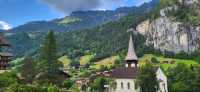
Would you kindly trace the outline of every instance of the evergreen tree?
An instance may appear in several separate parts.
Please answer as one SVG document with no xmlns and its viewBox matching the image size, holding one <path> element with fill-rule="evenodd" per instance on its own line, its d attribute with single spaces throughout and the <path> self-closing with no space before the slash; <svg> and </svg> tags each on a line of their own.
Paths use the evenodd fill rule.
<svg viewBox="0 0 200 92">
<path fill-rule="evenodd" d="M 158 88 L 158 84 L 156 76 L 156 72 L 154 66 L 150 63 L 146 63 L 145 65 L 141 67 L 139 71 L 139 75 L 137 81 L 139 87 L 140 85 L 141 91 L 142 92 L 157 92 Z"/>
<path fill-rule="evenodd" d="M 42 51 L 41 54 L 42 58 L 50 62 L 52 62 L 56 60 L 57 58 L 57 47 L 56 40 L 54 36 L 54 32 L 53 31 L 49 31 L 45 39 L 42 47 Z"/>
<path fill-rule="evenodd" d="M 39 65 L 41 66 L 39 67 L 38 67 L 41 71 L 44 76 L 42 76 L 42 79 L 46 79 L 44 78 L 48 79 L 49 82 L 54 82 L 59 80 L 56 80 L 56 79 L 59 74 L 60 69 L 59 71 L 60 67 L 61 69 L 61 64 L 62 63 L 58 62 L 57 57 L 58 59 L 57 52 L 57 46 L 55 37 L 53 31 L 49 31 L 45 39 L 42 47 L 41 50 L 40 60 L 42 60 L 42 61 Z"/>
<path fill-rule="evenodd" d="M 37 71 L 35 65 L 36 67 L 36 62 L 34 62 L 32 58 L 26 58 L 23 60 L 23 64 L 20 68 L 20 71 L 21 75 L 24 79 L 24 82 L 28 83 L 32 83 L 34 80 L 34 79 L 38 72 Z"/>
</svg>

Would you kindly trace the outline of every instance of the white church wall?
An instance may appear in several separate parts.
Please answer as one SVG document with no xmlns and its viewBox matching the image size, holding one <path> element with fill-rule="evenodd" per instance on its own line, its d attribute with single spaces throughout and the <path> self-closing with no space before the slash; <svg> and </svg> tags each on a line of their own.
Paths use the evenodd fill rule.
<svg viewBox="0 0 200 92">
<path fill-rule="evenodd" d="M 111 92 L 139 92 L 139 88 L 136 87 L 136 80 L 134 79 L 117 79 L 115 80 L 116 84 L 116 89 Z"/>
<path fill-rule="evenodd" d="M 159 82 L 159 91 L 157 92 L 168 92 L 167 81 L 167 77 L 166 76 L 161 69 L 162 68 L 159 68 L 156 73 L 157 77 L 157 79 Z"/>
</svg>

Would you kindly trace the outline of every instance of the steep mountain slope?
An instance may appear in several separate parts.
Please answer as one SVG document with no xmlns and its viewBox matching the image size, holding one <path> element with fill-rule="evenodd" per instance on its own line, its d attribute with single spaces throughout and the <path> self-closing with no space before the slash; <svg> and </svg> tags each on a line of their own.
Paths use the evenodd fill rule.
<svg viewBox="0 0 200 92">
<path fill-rule="evenodd" d="M 197 0 L 161 0 L 161 6 L 165 6 L 164 7 L 160 7 L 159 13 L 160 13 L 158 17 L 154 19 L 149 19 L 142 22 L 142 23 L 137 26 L 137 30 L 143 35 L 147 36 L 146 44 L 153 46 L 153 47 L 161 50 L 162 51 L 181 52 L 179 51 L 191 52 L 196 50 L 198 46 L 198 43 L 197 43 L 200 38 L 200 2 Z"/>
<path fill-rule="evenodd" d="M 60 55 L 66 54 L 67 55 L 71 58 L 78 57 L 88 53 L 91 53 L 95 55 L 95 58 L 100 58 L 107 57 L 113 54 L 119 53 L 120 52 L 124 52 L 125 49 L 126 51 L 128 40 L 128 36 L 127 29 L 133 26 L 135 26 L 142 21 L 148 18 L 150 14 L 150 10 L 151 12 L 154 4 L 151 3 L 143 5 L 146 7 L 139 7 L 137 11 L 139 12 L 134 13 L 130 13 L 130 15 L 122 18 L 121 19 L 117 21 L 111 22 L 89 29 L 85 29 L 73 31 L 63 31 L 61 32 L 55 31 L 55 33 L 57 37 Z M 27 31 L 16 31 L 18 32 L 14 32 L 6 33 L 6 35 L 13 47 L 13 51 L 16 56 L 17 57 L 21 57 L 25 55 L 37 55 L 37 54 L 39 50 L 38 50 L 46 33 L 45 31 L 31 31 L 33 32 Z M 141 55 L 144 50 L 145 46 L 144 44 L 143 44 L 145 40 L 144 37 L 138 34 L 133 34 L 135 35 L 134 37 L 137 50 L 140 55 Z M 71 21 L 80 21 L 76 19 L 65 20 L 60 22 L 63 23 L 67 23 Z M 121 8 L 122 11 L 126 10 L 126 8 Z M 44 27 L 37 27 L 38 29 Z M 53 20 L 56 21 L 60 21 L 58 20 Z M 151 8 L 147 7 L 152 7 L 152 9 Z"/>
<path fill-rule="evenodd" d="M 64 31 L 77 30 L 90 28 L 107 23 L 112 21 L 116 21 L 123 17 L 133 13 L 148 11 L 152 9 L 155 5 L 157 2 L 157 0 L 154 0 L 150 3 L 146 3 L 139 7 L 122 7 L 115 10 L 97 11 L 78 11 L 74 12 L 68 16 L 64 17 L 65 18 L 56 19 L 49 21 L 35 21 L 27 23 L 23 25 L 21 25 L 12 29 L 12 31 L 32 31 L 30 32 L 37 31 L 49 31 L 50 29 L 56 31 Z"/>
</svg>

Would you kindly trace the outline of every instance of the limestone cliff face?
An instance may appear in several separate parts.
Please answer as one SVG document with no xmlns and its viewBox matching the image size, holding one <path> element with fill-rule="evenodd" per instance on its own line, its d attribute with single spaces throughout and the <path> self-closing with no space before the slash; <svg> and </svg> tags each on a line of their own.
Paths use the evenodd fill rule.
<svg viewBox="0 0 200 92">
<path fill-rule="evenodd" d="M 146 43 L 147 45 L 151 45 L 155 48 L 159 49 L 163 51 L 165 50 L 175 52 L 183 51 L 188 52 L 194 51 L 197 47 L 197 41 L 200 37 L 200 26 L 186 26 L 182 23 L 180 22 L 176 22 L 172 21 L 167 17 L 164 15 L 152 21 L 148 20 L 145 21 L 138 25 L 136 29 L 137 29 L 138 32 L 147 37 Z"/>
</svg>

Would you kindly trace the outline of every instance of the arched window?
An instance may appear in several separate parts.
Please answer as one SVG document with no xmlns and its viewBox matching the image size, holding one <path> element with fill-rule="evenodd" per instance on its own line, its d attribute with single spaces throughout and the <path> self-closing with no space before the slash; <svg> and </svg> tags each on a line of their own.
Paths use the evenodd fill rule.
<svg viewBox="0 0 200 92">
<path fill-rule="evenodd" d="M 116 89 L 117 87 L 117 82 L 114 82 L 113 84 L 113 88 Z"/>
<path fill-rule="evenodd" d="M 166 92 L 165 83 L 163 83 L 164 92 Z"/>
<path fill-rule="evenodd" d="M 121 81 L 121 87 L 123 90 L 124 86 L 123 83 Z"/>
<path fill-rule="evenodd" d="M 130 88 L 130 83 L 128 81 L 127 86 L 129 90 Z"/>
</svg>

